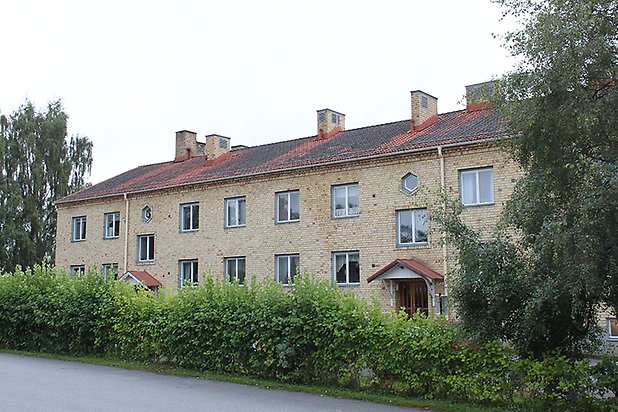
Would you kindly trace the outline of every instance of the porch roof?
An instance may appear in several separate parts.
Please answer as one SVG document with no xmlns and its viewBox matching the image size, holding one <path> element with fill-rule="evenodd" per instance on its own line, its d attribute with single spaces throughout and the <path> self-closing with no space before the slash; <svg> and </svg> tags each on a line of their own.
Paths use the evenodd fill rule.
<svg viewBox="0 0 618 412">
<path fill-rule="evenodd" d="M 144 285 L 148 287 L 157 287 L 162 286 L 161 282 L 145 271 L 128 271 L 118 280 L 122 280 L 129 276 L 138 281 Z"/>
<path fill-rule="evenodd" d="M 429 280 L 443 280 L 444 276 L 430 268 L 420 261 L 412 258 L 407 259 L 397 259 L 393 261 L 379 270 L 368 278 L 367 281 L 369 283 L 379 278 L 393 268 L 398 265 L 400 265 Z"/>
</svg>

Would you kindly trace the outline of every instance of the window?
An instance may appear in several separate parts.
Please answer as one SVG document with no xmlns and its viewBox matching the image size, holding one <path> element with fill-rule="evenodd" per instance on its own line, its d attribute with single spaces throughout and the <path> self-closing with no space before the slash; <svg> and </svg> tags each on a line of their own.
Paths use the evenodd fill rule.
<svg viewBox="0 0 618 412">
<path fill-rule="evenodd" d="M 428 108 L 428 100 L 427 96 L 421 96 L 421 106 L 424 108 Z"/>
<path fill-rule="evenodd" d="M 424 209 L 414 209 L 397 211 L 398 245 L 402 246 L 420 244 L 426 244 L 428 240 L 428 230 L 427 209 L 423 208 Z"/>
<path fill-rule="evenodd" d="M 240 285 L 244 284 L 246 272 L 246 261 L 245 257 L 236 257 L 232 258 L 225 258 L 224 263 L 224 269 L 226 278 L 231 282 L 237 281 Z"/>
<path fill-rule="evenodd" d="M 178 262 L 180 267 L 179 283 L 179 287 L 182 288 L 190 286 L 197 284 L 198 280 L 198 260 L 182 260 Z"/>
<path fill-rule="evenodd" d="M 333 253 L 333 276 L 334 282 L 338 285 L 354 285 L 360 283 L 359 251 L 354 251 L 352 252 L 339 252 Z"/>
<path fill-rule="evenodd" d="M 219 148 L 223 149 L 227 149 L 228 145 L 228 140 L 225 138 L 219 138 Z"/>
<path fill-rule="evenodd" d="M 618 341 L 618 319 L 614 318 L 611 318 L 607 320 L 608 324 L 608 334 L 609 340 L 614 340 Z"/>
<path fill-rule="evenodd" d="M 332 116 L 332 123 L 337 124 L 339 124 L 339 115 L 333 113 Z"/>
<path fill-rule="evenodd" d="M 299 201 L 299 191 L 289 191 L 289 192 L 276 193 L 276 219 L 277 223 L 283 223 L 299 221 L 300 220 Z"/>
<path fill-rule="evenodd" d="M 412 173 L 407 173 L 402 179 L 402 190 L 407 193 L 411 194 L 411 193 L 415 192 L 418 187 L 418 177 Z"/>
<path fill-rule="evenodd" d="M 332 187 L 332 198 L 333 218 L 341 218 L 358 216 L 359 212 L 359 186 L 357 182 L 352 184 L 349 184 Z"/>
<path fill-rule="evenodd" d="M 154 235 L 142 235 L 138 237 L 138 262 L 149 262 L 154 261 Z"/>
<path fill-rule="evenodd" d="M 118 263 L 108 263 L 102 265 L 104 278 L 105 280 L 112 279 L 117 280 L 118 276 Z"/>
<path fill-rule="evenodd" d="M 180 206 L 181 231 L 194 231 L 199 229 L 199 203 L 191 203 L 189 204 L 184 204 Z"/>
<path fill-rule="evenodd" d="M 323 111 L 318 113 L 318 121 L 321 122 L 326 122 L 326 112 Z"/>
<path fill-rule="evenodd" d="M 71 265 L 70 267 L 70 271 L 71 277 L 78 276 L 83 276 L 85 273 L 85 266 L 83 265 Z"/>
<path fill-rule="evenodd" d="M 120 222 L 120 212 L 115 212 L 113 213 L 108 213 L 104 214 L 104 238 L 108 239 L 119 238 Z"/>
<path fill-rule="evenodd" d="M 299 265 L 299 254 L 293 254 L 291 255 L 282 255 L 276 256 L 276 281 L 285 285 L 289 285 L 289 284 L 294 282 L 294 276 L 298 273 Z"/>
<path fill-rule="evenodd" d="M 225 199 L 225 227 L 231 228 L 232 227 L 241 227 L 246 225 L 246 197 L 238 197 L 240 198 Z"/>
<path fill-rule="evenodd" d="M 462 205 L 467 206 L 489 204 L 494 203 L 493 172 L 492 166 L 487 168 L 484 168 L 460 171 L 460 193 Z"/>
<path fill-rule="evenodd" d="M 72 221 L 72 241 L 82 241 L 86 239 L 86 219 L 85 215 L 80 217 L 74 217 Z"/>
<path fill-rule="evenodd" d="M 144 206 L 141 212 L 141 217 L 143 222 L 150 222 L 152 218 L 152 209 L 148 206 Z"/>
</svg>

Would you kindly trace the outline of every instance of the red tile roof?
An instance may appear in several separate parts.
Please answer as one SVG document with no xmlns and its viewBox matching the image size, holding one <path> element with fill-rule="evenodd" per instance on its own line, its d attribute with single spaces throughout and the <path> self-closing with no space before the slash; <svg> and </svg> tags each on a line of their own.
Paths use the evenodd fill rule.
<svg viewBox="0 0 618 412">
<path fill-rule="evenodd" d="M 437 121 L 421 131 L 410 131 L 411 120 L 407 120 L 343 131 L 331 137 L 320 139 L 313 136 L 236 150 L 212 160 L 207 160 L 202 156 L 179 162 L 166 162 L 139 167 L 59 199 L 56 203 L 63 203 L 171 187 L 306 167 L 423 150 L 442 145 L 459 145 L 506 136 L 506 129 L 495 112 L 480 110 L 471 112 L 463 110 L 438 115 Z"/>
<path fill-rule="evenodd" d="M 407 259 L 397 259 L 387 265 L 369 277 L 366 281 L 369 283 L 374 280 L 395 266 L 399 264 L 404 266 L 408 268 L 419 275 L 432 280 L 443 280 L 444 276 L 439 273 L 428 267 L 424 263 L 412 258 Z"/>
<path fill-rule="evenodd" d="M 130 273 L 132 275 L 145 285 L 145 286 L 150 287 L 155 287 L 162 286 L 161 282 L 160 282 L 146 271 L 129 271 L 126 273 Z"/>
</svg>

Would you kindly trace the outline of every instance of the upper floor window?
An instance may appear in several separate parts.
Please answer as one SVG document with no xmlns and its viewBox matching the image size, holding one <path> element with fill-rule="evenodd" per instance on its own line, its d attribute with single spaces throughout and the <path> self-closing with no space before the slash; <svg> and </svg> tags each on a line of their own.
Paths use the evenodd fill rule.
<svg viewBox="0 0 618 412">
<path fill-rule="evenodd" d="M 277 223 L 283 223 L 300 221 L 299 192 L 297 189 L 296 191 L 292 191 L 277 193 L 276 198 Z"/>
<path fill-rule="evenodd" d="M 199 229 L 199 203 L 191 203 L 189 204 L 184 204 L 180 206 L 181 231 L 194 231 Z"/>
<path fill-rule="evenodd" d="M 333 280 L 338 285 L 356 285 L 360 283 L 360 268 L 359 251 L 351 251 L 349 252 L 339 252 L 333 253 Z"/>
<path fill-rule="evenodd" d="M 82 216 L 78 217 L 74 217 L 72 220 L 72 241 L 82 241 L 86 239 L 86 216 Z"/>
<path fill-rule="evenodd" d="M 154 244 L 154 235 L 142 235 L 138 236 L 138 262 L 150 262 L 154 261 L 154 251 L 155 253 Z"/>
<path fill-rule="evenodd" d="M 119 238 L 120 222 L 120 212 L 115 212 L 113 213 L 108 213 L 104 214 L 104 238 L 106 239 Z"/>
<path fill-rule="evenodd" d="M 194 285 L 198 283 L 198 260 L 181 260 L 179 263 L 180 268 L 179 281 L 179 287 L 182 288 Z"/>
<path fill-rule="evenodd" d="M 460 171 L 460 193 L 462 205 L 467 206 L 490 204 L 494 203 L 493 170 L 492 166 L 485 168 L 465 170 Z"/>
<path fill-rule="evenodd" d="M 141 214 L 141 218 L 143 222 L 150 222 L 152 218 L 152 210 L 150 206 L 144 206 L 142 209 Z"/>
<path fill-rule="evenodd" d="M 428 232 L 427 209 L 423 208 L 421 209 L 414 209 L 397 211 L 397 227 L 398 245 L 403 246 L 421 244 L 426 244 L 428 240 Z"/>
<path fill-rule="evenodd" d="M 242 285 L 245 281 L 246 271 L 246 257 L 234 257 L 232 258 L 225 258 L 224 263 L 224 267 L 225 275 L 226 279 L 231 282 L 235 281 Z"/>
<path fill-rule="evenodd" d="M 334 218 L 341 218 L 359 216 L 359 187 L 358 183 L 353 183 L 349 184 L 334 186 L 332 188 L 332 212 Z"/>
<path fill-rule="evenodd" d="M 241 227 L 246 225 L 246 197 L 238 197 L 238 198 L 225 199 L 225 227 Z"/>
<path fill-rule="evenodd" d="M 85 266 L 83 265 L 71 265 L 70 267 L 70 271 L 71 277 L 76 276 L 83 276 L 85 273 Z"/>
<path fill-rule="evenodd" d="M 106 280 L 110 279 L 117 280 L 118 276 L 118 263 L 108 263 L 102 265 L 104 278 Z"/>
<path fill-rule="evenodd" d="M 293 282 L 299 268 L 299 254 L 293 254 L 291 255 L 282 255 L 276 256 L 276 281 L 285 285 L 288 285 Z"/>
<path fill-rule="evenodd" d="M 415 174 L 411 173 L 407 173 L 402 179 L 402 190 L 407 193 L 410 194 L 414 192 L 415 192 L 418 187 L 418 178 Z"/>
</svg>

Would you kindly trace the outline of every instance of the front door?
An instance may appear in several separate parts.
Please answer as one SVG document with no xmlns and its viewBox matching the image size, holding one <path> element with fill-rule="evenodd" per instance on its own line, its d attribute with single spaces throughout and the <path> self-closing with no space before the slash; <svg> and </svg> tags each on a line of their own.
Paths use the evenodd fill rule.
<svg viewBox="0 0 618 412">
<path fill-rule="evenodd" d="M 400 300 L 400 305 L 406 312 L 410 316 L 419 310 L 427 316 L 429 312 L 427 286 L 424 281 L 419 280 L 421 281 L 410 281 L 400 282 L 399 286 Z"/>
</svg>

